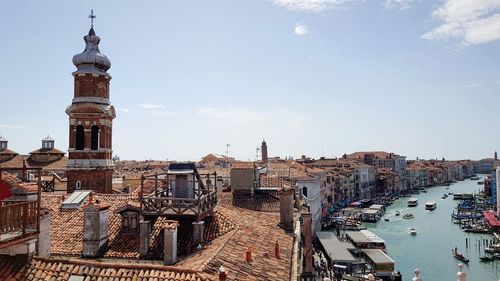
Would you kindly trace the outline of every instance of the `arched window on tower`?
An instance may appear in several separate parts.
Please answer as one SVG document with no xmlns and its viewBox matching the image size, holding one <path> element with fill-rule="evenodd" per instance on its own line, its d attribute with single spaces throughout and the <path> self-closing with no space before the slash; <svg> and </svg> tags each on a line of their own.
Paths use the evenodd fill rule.
<svg viewBox="0 0 500 281">
<path fill-rule="evenodd" d="M 78 150 L 83 150 L 84 148 L 84 129 L 83 125 L 79 125 L 77 126 L 76 127 L 76 132 L 75 149 Z"/>
<path fill-rule="evenodd" d="M 91 127 L 91 150 L 98 150 L 99 148 L 99 127 L 95 125 Z"/>
</svg>

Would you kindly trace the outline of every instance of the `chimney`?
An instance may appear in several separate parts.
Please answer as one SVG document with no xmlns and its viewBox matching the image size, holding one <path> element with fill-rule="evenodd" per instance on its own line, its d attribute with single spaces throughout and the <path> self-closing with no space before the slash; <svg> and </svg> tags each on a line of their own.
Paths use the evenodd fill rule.
<svg viewBox="0 0 500 281">
<path fill-rule="evenodd" d="M 84 218 L 83 241 L 83 257 L 99 257 L 106 250 L 108 243 L 108 234 L 109 212 L 109 205 L 94 203 L 90 203 L 84 207 Z"/>
<path fill-rule="evenodd" d="M 225 272 L 225 268 L 221 265 L 219 268 L 218 272 L 219 276 L 219 281 L 226 281 L 227 279 L 227 273 Z"/>
<path fill-rule="evenodd" d="M 290 230 L 294 228 L 293 227 L 294 219 L 293 221 L 294 213 L 293 201 L 294 189 L 292 188 L 287 188 L 283 187 L 283 188 L 279 190 L 280 208 L 280 224 L 282 228 Z"/>
<path fill-rule="evenodd" d="M 199 244 L 203 244 L 204 240 L 204 236 L 203 238 L 204 232 L 204 221 L 201 221 L 197 222 L 192 222 L 193 230 L 193 235 L 192 240 L 193 246 L 197 246 Z"/>
<path fill-rule="evenodd" d="M 40 232 L 38 236 L 37 247 L 37 255 L 40 257 L 48 257 L 50 256 L 51 238 L 50 234 L 51 226 L 51 215 L 49 211 L 48 210 L 44 210 L 40 215 Z"/>
<path fill-rule="evenodd" d="M 145 221 L 143 220 L 139 222 L 140 228 L 140 256 L 143 257 L 147 257 L 149 253 L 149 246 L 151 238 L 151 221 Z"/>
<path fill-rule="evenodd" d="M 279 242 L 280 241 L 276 240 L 275 247 L 275 257 L 278 259 L 282 258 L 280 256 L 280 251 Z"/>
<path fill-rule="evenodd" d="M 163 227 L 164 233 L 164 256 L 163 261 L 164 265 L 172 265 L 176 263 L 177 259 L 177 231 L 178 221 L 167 221 Z"/>
</svg>

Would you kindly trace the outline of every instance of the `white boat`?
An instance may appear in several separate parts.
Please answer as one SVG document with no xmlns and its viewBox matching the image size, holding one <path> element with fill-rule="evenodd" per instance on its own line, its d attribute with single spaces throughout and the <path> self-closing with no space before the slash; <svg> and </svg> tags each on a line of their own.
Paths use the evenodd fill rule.
<svg viewBox="0 0 500 281">
<path fill-rule="evenodd" d="M 417 233 L 416 228 L 412 227 L 408 229 L 409 234 L 412 235 L 416 235 Z"/>
<path fill-rule="evenodd" d="M 436 209 L 437 205 L 436 207 L 436 202 L 434 201 L 427 201 L 425 205 L 425 209 L 428 210 L 432 210 Z"/>
<path fill-rule="evenodd" d="M 390 220 L 389 217 L 384 217 L 384 221 L 388 222 Z"/>
<path fill-rule="evenodd" d="M 410 207 L 416 207 L 418 204 L 418 199 L 414 198 L 410 198 L 407 202 L 407 206 Z"/>
<path fill-rule="evenodd" d="M 400 214 L 400 213 L 397 209 L 395 212 L 395 216 L 399 216 Z"/>
</svg>

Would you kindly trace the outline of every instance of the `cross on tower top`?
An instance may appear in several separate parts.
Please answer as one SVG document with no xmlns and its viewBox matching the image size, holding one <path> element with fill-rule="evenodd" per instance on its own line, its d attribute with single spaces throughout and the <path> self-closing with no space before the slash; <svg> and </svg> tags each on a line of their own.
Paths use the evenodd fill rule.
<svg viewBox="0 0 500 281">
<path fill-rule="evenodd" d="M 93 9 L 91 9 L 91 12 L 88 17 L 89 18 L 91 19 L 91 28 L 93 28 L 93 21 L 95 17 L 96 19 L 96 17 L 93 12 Z"/>
</svg>

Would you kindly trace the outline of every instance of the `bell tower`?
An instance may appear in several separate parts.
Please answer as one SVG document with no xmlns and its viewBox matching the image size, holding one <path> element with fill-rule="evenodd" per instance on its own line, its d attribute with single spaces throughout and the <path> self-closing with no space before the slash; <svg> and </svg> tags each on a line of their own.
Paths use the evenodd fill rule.
<svg viewBox="0 0 500 281">
<path fill-rule="evenodd" d="M 73 63 L 77 69 L 72 74 L 74 78 L 74 96 L 71 104 L 67 107 L 66 112 L 69 116 L 69 143 L 67 169 L 67 192 L 70 193 L 78 189 L 91 190 L 98 193 L 112 193 L 112 176 L 113 172 L 112 149 L 112 122 L 116 116 L 114 108 L 111 104 L 109 97 L 109 83 L 112 77 L 106 72 L 111 66 L 111 62 L 105 55 L 101 53 L 98 46 L 100 39 L 95 33 L 93 26 L 94 15 L 92 11 L 89 17 L 91 21 L 91 27 L 87 35 L 83 37 L 86 45 L 83 52 L 73 57 Z"/>
</svg>

